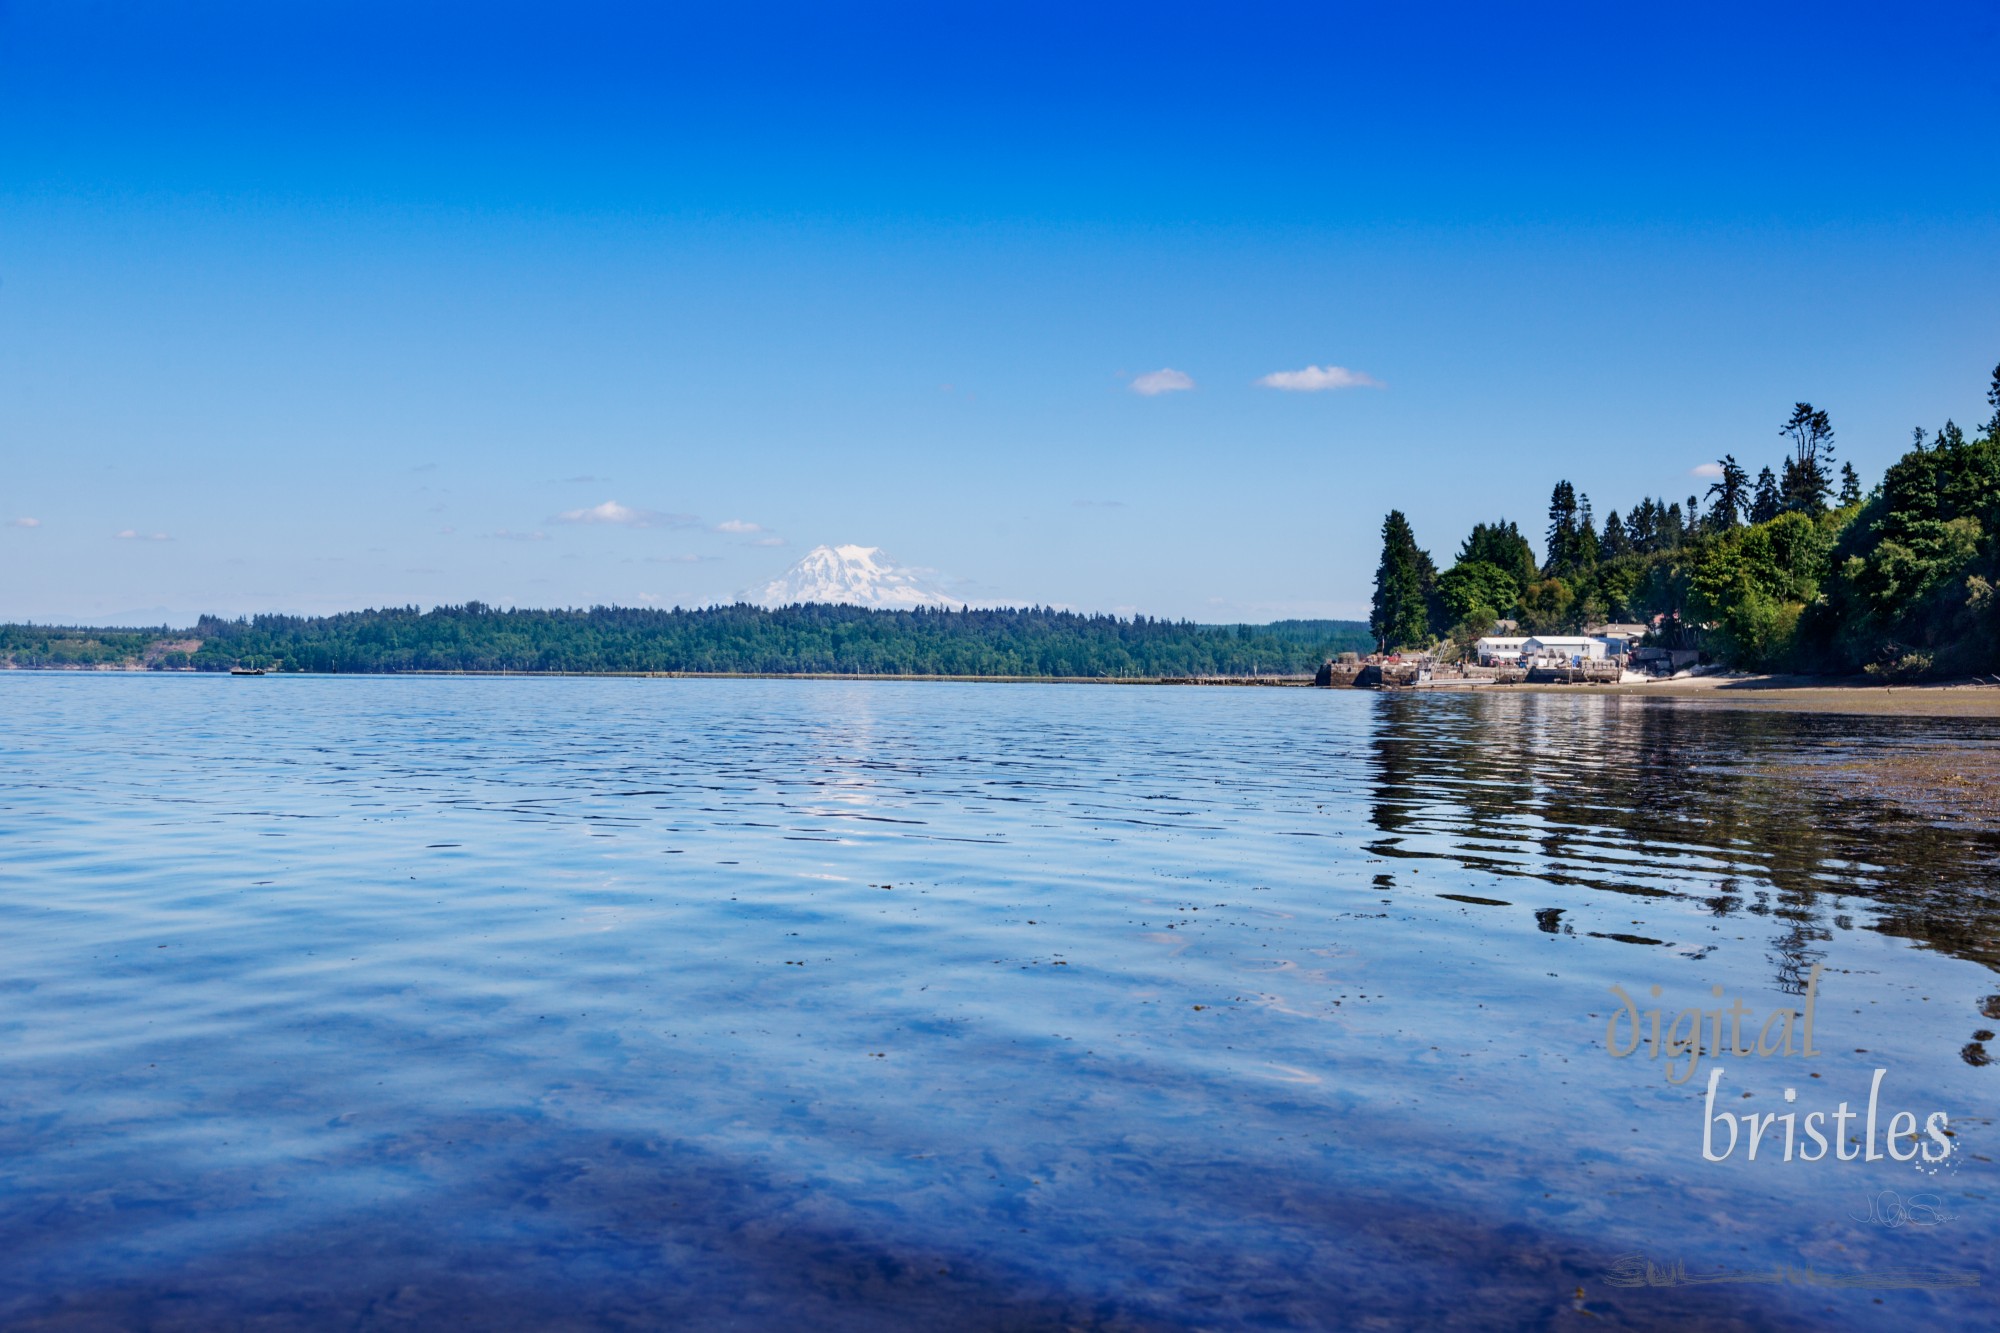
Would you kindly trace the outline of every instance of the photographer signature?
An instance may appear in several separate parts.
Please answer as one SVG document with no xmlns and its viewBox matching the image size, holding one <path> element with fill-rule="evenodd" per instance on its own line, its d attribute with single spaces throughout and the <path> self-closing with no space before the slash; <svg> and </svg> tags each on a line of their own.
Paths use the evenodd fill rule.
<svg viewBox="0 0 2000 1333">
<path fill-rule="evenodd" d="M 1909 1226 L 1931 1227 L 1953 1220 L 1957 1216 L 1947 1212 L 1938 1196 L 1930 1194 L 1916 1194 L 1905 1200 L 1892 1190 L 1885 1190 L 1869 1199 L 1869 1210 L 1866 1216 L 1850 1214 L 1852 1220 L 1869 1223 L 1893 1229 Z"/>
<path fill-rule="evenodd" d="M 1690 1273 L 1682 1260 L 1658 1265 L 1643 1255 L 1627 1255 L 1618 1257 L 1604 1280 L 1613 1287 L 1667 1287 L 1724 1284 L 1792 1285 L 1843 1288 L 1932 1289 L 1982 1285 L 1977 1271 L 1886 1269 L 1842 1274 L 1821 1272 L 1811 1263 L 1800 1266 L 1780 1262 L 1767 1269 L 1727 1269 Z"/>
</svg>

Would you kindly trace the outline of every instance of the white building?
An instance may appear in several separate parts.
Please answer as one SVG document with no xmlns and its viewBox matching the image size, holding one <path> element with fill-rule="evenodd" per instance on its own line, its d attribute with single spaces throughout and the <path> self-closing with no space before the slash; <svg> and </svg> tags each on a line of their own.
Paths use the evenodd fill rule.
<svg viewBox="0 0 2000 1333">
<path fill-rule="evenodd" d="M 1608 655 L 1609 647 L 1603 639 L 1584 636 L 1550 636 L 1534 636 L 1525 641 L 1522 650 L 1533 661 L 1567 665 L 1580 660 L 1601 660 Z"/>
<path fill-rule="evenodd" d="M 1523 637 L 1487 636 L 1477 640 L 1474 646 L 1477 662 L 1482 665 L 1491 665 L 1514 662 L 1519 659 L 1525 646 L 1530 640 Z"/>
</svg>

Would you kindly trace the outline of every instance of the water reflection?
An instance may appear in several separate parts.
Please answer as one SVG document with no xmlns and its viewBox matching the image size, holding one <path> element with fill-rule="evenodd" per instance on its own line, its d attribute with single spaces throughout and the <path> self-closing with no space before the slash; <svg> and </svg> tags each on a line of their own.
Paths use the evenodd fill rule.
<svg viewBox="0 0 2000 1333">
<path fill-rule="evenodd" d="M 1718 919 L 1745 915 L 1765 921 L 1779 989 L 1796 995 L 1834 930 L 1854 930 L 1857 907 L 1871 908 L 1867 927 L 1990 966 L 2000 965 L 2000 829 L 1981 823 L 1945 822 L 1912 813 L 1867 781 L 1872 766 L 1896 762 L 1917 745 L 1988 752 L 2000 747 L 2000 725 L 1989 719 L 1937 719 L 1739 712 L 1671 702 L 1529 696 L 1379 699 L 1384 725 L 1371 737 L 1371 823 L 1384 835 L 1369 846 L 1377 856 L 1448 857 L 1468 870 L 1644 897 L 1675 894 L 1699 898 Z"/>
</svg>

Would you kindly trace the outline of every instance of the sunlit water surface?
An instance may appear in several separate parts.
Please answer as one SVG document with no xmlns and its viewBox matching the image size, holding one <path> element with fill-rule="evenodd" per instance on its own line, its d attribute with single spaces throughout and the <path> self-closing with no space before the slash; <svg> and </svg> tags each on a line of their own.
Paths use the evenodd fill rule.
<svg viewBox="0 0 2000 1333">
<path fill-rule="evenodd" d="M 1996 1076 L 1977 1035 L 2000 1024 L 1999 841 L 1940 812 L 1896 809 L 1844 774 L 1873 755 L 2000 743 L 1995 723 L 1743 713 L 1592 696 L 1398 697 L 1339 691 L 744 681 L 159 677 L 6 673 L 0 684 L 0 1316 L 5 1328 L 842 1328 L 1991 1327 L 2000 1208 L 1992 1200 Z M 1721 1060 L 1732 1112 L 1860 1105 L 1883 1067 L 1882 1110 L 1949 1111 L 1957 1150 L 1949 1163 L 1701 1160 L 1702 1081 L 1670 1086 L 1659 1063 L 1604 1053 L 1611 984 L 1671 1010 L 1740 995 L 1758 1013 L 1789 1004 L 1819 964 L 1818 1059 Z M 1982 1285 L 1904 1290 L 1776 1282 L 1629 1288 L 1613 1282 L 1629 1254 L 1695 1272 L 1956 1273 Z M 1939 1203 L 1898 1226 L 1870 1219 L 1884 1190 Z"/>
</svg>

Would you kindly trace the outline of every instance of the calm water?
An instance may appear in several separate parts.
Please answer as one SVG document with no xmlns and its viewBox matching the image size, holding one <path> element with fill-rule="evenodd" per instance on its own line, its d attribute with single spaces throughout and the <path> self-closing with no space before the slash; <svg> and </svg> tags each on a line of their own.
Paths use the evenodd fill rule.
<svg viewBox="0 0 2000 1333">
<path fill-rule="evenodd" d="M 2000 1078 L 1975 1034 L 2000 1025 L 2000 840 L 1939 810 L 1902 810 L 1870 795 L 1855 766 L 1937 745 L 2000 745 L 2000 724 L 1729 712 L 1590 696 L 1410 697 L 1300 690 L 548 679 L 176 678 L 4 673 L 0 694 L 0 1325 L 9 1328 L 1348 1328 L 1989 1326 L 1995 1311 L 1994 1107 Z M 1711 1005 L 1714 984 L 1758 1014 L 1789 1004 L 1818 963 L 1817 1059 L 1721 1060 L 1730 1110 L 1833 1110 L 1886 1068 L 1881 1111 L 1951 1112 L 1949 1163 L 1702 1161 L 1703 1087 L 1602 1049 L 1614 982 L 1646 1004 Z M 1974 1274 L 1981 1286 L 1897 1291 L 1775 1283 L 1623 1288 L 1610 1281 L 1633 1252 L 1668 1268 Z M 1938 1201 L 1897 1227 L 1867 1220 L 1884 1190 Z"/>
</svg>

